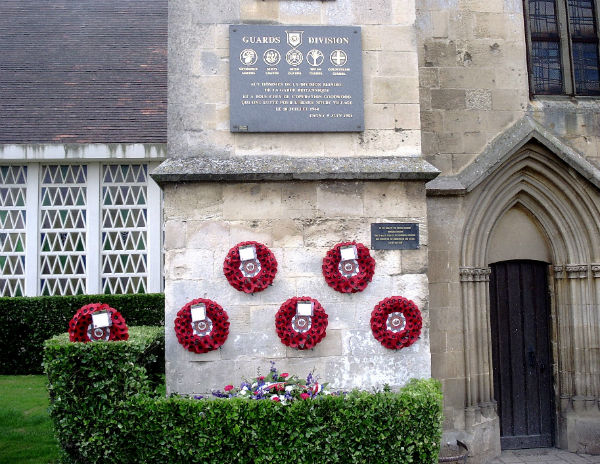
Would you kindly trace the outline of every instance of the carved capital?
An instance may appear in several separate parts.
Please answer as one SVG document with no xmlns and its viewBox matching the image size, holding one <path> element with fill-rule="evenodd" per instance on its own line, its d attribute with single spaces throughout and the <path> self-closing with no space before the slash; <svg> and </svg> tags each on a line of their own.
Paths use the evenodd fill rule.
<svg viewBox="0 0 600 464">
<path fill-rule="evenodd" d="M 560 265 L 558 265 L 553 267 L 555 280 L 556 279 L 563 279 L 567 276 L 565 274 L 565 270 L 564 266 Z"/>
<path fill-rule="evenodd" d="M 592 264 L 591 267 L 592 274 L 594 278 L 600 278 L 600 264 Z"/>
<path fill-rule="evenodd" d="M 565 265 L 567 276 L 570 279 L 582 278 L 586 278 L 588 274 L 588 265 Z"/>
<path fill-rule="evenodd" d="M 491 268 L 461 267 L 460 270 L 460 280 L 463 282 L 485 282 L 489 281 L 489 277 L 491 273 Z"/>
</svg>

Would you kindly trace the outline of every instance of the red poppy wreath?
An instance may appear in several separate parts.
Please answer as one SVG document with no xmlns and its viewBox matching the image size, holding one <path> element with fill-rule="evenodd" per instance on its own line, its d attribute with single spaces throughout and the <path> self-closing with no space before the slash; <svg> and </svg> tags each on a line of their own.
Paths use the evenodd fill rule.
<svg viewBox="0 0 600 464">
<path fill-rule="evenodd" d="M 421 314 L 416 304 L 412 301 L 400 296 L 395 296 L 386 298 L 377 304 L 371 314 L 371 326 L 374 337 L 385 347 L 391 349 L 400 349 L 412 345 L 420 336 L 422 325 L 422 319 Z"/>
<path fill-rule="evenodd" d="M 282 304 L 275 317 L 276 329 L 278 335 L 284 345 L 302 350 L 311 349 L 323 339 L 326 335 L 326 330 L 328 323 L 328 316 L 324 309 L 318 301 L 309 297 L 297 297 L 289 299 Z M 310 309 L 311 315 L 300 312 L 298 302 L 303 303 L 307 303 Z"/>
<path fill-rule="evenodd" d="M 129 336 L 127 326 L 123 317 L 119 312 L 107 304 L 97 303 L 93 303 L 81 307 L 75 314 L 69 323 L 69 338 L 71 342 L 86 342 L 103 340 L 117 341 L 128 340 Z M 106 322 L 103 326 L 94 326 L 92 315 L 98 316 L 102 313 L 108 313 L 109 317 L 104 318 Z"/>
<path fill-rule="evenodd" d="M 178 342 L 186 349 L 192 352 L 199 353 L 205 353 L 216 349 L 223 345 L 228 336 L 230 323 L 229 322 L 227 312 L 218 304 L 212 300 L 199 298 L 189 302 L 180 309 L 175 320 L 175 331 Z M 201 307 L 204 313 L 204 317 L 197 320 L 192 320 L 192 308 Z"/>
<path fill-rule="evenodd" d="M 322 269 L 323 274 L 328 285 L 338 292 L 345 293 L 356 293 L 364 290 L 371 281 L 374 274 L 375 265 L 375 261 L 371 256 L 367 247 L 360 243 L 352 242 L 344 242 L 336 245 L 331 249 L 327 253 L 323 260 Z"/>
<path fill-rule="evenodd" d="M 265 245 L 252 241 L 248 241 L 239 243 L 228 252 L 223 265 L 223 270 L 224 274 L 231 286 L 240 291 L 247 293 L 253 293 L 262 291 L 272 284 L 277 271 L 277 262 L 274 255 Z"/>
</svg>

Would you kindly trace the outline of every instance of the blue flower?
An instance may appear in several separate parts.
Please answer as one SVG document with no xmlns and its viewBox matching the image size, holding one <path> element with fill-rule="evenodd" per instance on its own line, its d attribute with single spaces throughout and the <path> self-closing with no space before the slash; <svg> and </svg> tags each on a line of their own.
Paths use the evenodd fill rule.
<svg viewBox="0 0 600 464">
<path fill-rule="evenodd" d="M 204 398 L 204 396 L 202 395 L 194 395 L 193 398 L 197 400 L 200 400 Z"/>
</svg>

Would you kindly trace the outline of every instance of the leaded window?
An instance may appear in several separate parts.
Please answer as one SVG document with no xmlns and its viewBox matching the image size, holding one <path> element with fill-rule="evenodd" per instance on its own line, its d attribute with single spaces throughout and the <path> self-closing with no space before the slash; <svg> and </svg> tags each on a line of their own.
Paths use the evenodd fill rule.
<svg viewBox="0 0 600 464">
<path fill-rule="evenodd" d="M 51 163 L 29 163 L 25 165 L 0 165 L 0 296 L 72 295 L 71 294 L 160 292 L 163 286 L 162 271 L 162 224 L 161 213 L 162 195 L 159 186 L 150 179 L 148 163 L 130 163 L 110 164 L 91 162 L 83 164 Z"/>
<path fill-rule="evenodd" d="M 23 296 L 25 281 L 25 242 L 27 166 L 0 166 L 0 296 Z"/>
<path fill-rule="evenodd" d="M 83 294 L 86 290 L 86 241 L 87 219 L 87 165 L 46 165 L 41 168 L 40 239 L 40 295 L 64 295 Z"/>
<path fill-rule="evenodd" d="M 528 41 L 529 46 L 530 87 L 533 94 L 557 95 L 562 94 L 587 96 L 600 95 L 600 78 L 598 20 L 598 13 L 594 0 L 526 0 L 526 4 Z"/>
<path fill-rule="evenodd" d="M 105 293 L 142 293 L 146 292 L 147 263 L 147 165 L 104 165 L 102 176 L 102 290 Z"/>
</svg>

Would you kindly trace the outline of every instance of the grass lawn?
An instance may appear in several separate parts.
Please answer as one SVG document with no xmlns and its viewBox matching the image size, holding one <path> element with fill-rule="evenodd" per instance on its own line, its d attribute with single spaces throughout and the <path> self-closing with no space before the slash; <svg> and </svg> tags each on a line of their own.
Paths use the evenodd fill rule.
<svg viewBox="0 0 600 464">
<path fill-rule="evenodd" d="M 54 438 L 50 419 L 47 411 L 48 405 L 48 398 L 45 376 L 0 376 L 0 464 L 56 463 L 58 459 L 58 445 Z"/>
</svg>

